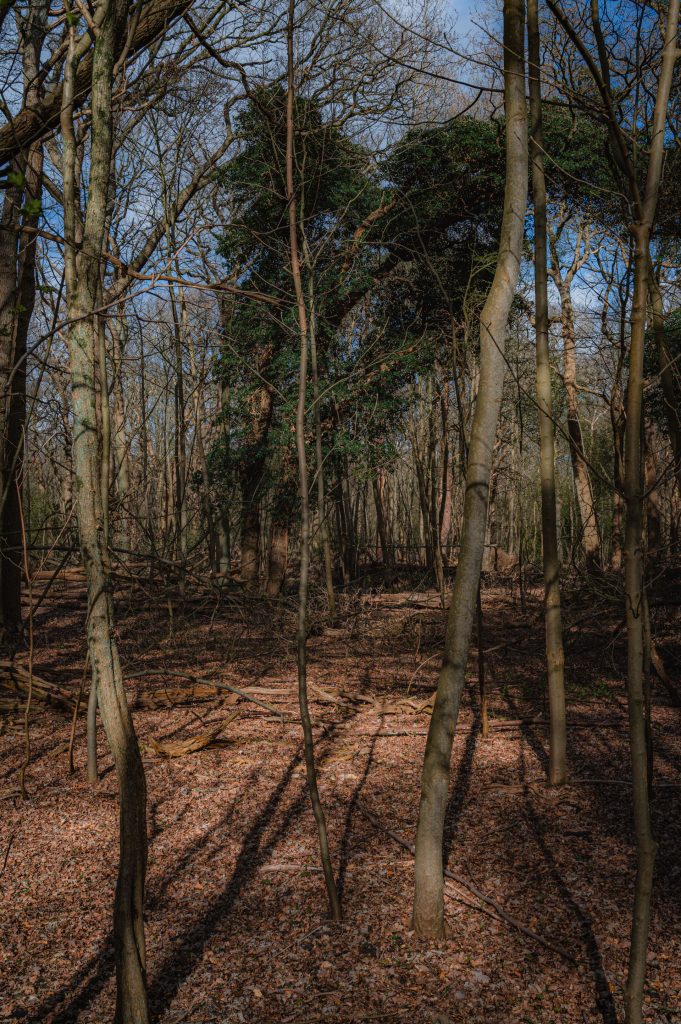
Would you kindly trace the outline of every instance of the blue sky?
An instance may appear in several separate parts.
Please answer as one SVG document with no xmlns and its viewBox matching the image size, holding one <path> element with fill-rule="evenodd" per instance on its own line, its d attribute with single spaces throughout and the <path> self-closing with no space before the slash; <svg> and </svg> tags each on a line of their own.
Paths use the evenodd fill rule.
<svg viewBox="0 0 681 1024">
<path fill-rule="evenodd" d="M 475 14 L 476 8 L 479 9 L 480 5 L 476 0 L 449 0 L 449 5 L 452 12 L 456 14 L 458 27 L 460 32 L 465 32 L 472 27 L 470 20 L 471 15 Z"/>
</svg>

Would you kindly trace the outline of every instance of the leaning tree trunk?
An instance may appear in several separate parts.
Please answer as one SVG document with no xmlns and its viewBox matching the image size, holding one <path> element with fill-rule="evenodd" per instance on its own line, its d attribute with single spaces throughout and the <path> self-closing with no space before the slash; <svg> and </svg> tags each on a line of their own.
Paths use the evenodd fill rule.
<svg viewBox="0 0 681 1024">
<path fill-rule="evenodd" d="M 536 367 L 540 442 L 540 462 L 545 629 L 549 704 L 549 781 L 553 786 L 566 782 L 566 735 L 564 673 L 564 655 L 562 631 L 560 583 L 556 506 L 555 445 L 549 352 L 549 321 L 547 275 L 546 195 L 542 114 L 540 48 L 538 0 L 528 0 L 528 52 L 530 69 L 531 157 L 534 214 Z"/>
<path fill-rule="evenodd" d="M 107 6 L 95 41 L 92 71 L 92 120 L 88 198 L 82 244 L 78 253 L 75 246 L 75 138 L 73 128 L 74 88 L 76 73 L 74 26 L 69 26 L 69 47 L 65 67 L 61 122 L 63 135 L 65 263 L 69 320 L 68 340 L 72 389 L 73 427 L 73 457 L 78 525 L 88 593 L 88 647 L 101 716 L 115 764 L 120 799 L 120 858 L 114 910 L 114 939 L 117 979 L 116 1024 L 148 1024 L 145 976 L 146 963 L 143 912 L 147 849 L 145 776 L 139 748 L 128 706 L 114 629 L 111 578 L 102 511 L 99 428 L 97 414 L 97 340 L 96 309 L 105 226 L 112 139 L 112 90 L 115 39 L 124 33 L 127 5 L 121 0 L 101 0 Z"/>
<path fill-rule="evenodd" d="M 524 0 L 504 0 L 504 64 L 506 127 L 506 181 L 504 208 L 496 271 L 480 319 L 480 379 L 469 448 L 460 554 L 447 625 L 444 657 L 426 747 L 416 842 L 414 928 L 421 936 L 440 937 L 444 936 L 443 875 L 442 846 L 449 781 L 451 752 L 469 651 L 485 537 L 491 467 L 505 373 L 505 332 L 519 274 L 527 198 L 527 114 L 525 98 L 524 19 Z"/>
</svg>

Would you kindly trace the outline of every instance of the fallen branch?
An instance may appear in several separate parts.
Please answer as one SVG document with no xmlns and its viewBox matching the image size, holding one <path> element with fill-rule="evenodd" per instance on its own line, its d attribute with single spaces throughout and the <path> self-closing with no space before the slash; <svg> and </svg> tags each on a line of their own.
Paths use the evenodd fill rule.
<svg viewBox="0 0 681 1024">
<path fill-rule="evenodd" d="M 71 692 L 55 683 L 41 678 L 29 671 L 19 664 L 3 660 L 0 664 L 0 709 L 7 711 L 23 709 L 25 705 L 25 700 L 17 701 L 10 695 L 16 695 L 25 699 L 30 689 L 33 701 L 55 706 L 68 711 L 72 711 L 76 703 Z"/>
<path fill-rule="evenodd" d="M 504 910 L 494 899 L 484 893 L 466 879 L 445 867 L 443 871 L 444 875 L 473 894 L 478 899 L 494 909 L 496 916 L 541 945 L 547 949 L 557 954 L 571 963 L 577 963 L 577 958 L 563 947 L 552 942 L 530 929 Z M 382 831 L 414 856 L 415 852 L 415 847 L 397 833 L 384 826 L 359 800 L 357 806 L 360 811 L 378 830 Z M 474 907 L 484 913 L 490 913 L 484 907 Z"/>
<path fill-rule="evenodd" d="M 171 758 L 179 757 L 194 753 L 213 745 L 217 739 L 227 726 L 239 716 L 241 711 L 237 710 L 223 722 L 207 731 L 184 740 L 171 740 L 167 741 L 157 740 L 150 736 L 147 742 L 149 747 L 159 756 Z"/>
<path fill-rule="evenodd" d="M 270 704 L 258 699 L 247 692 L 225 683 L 200 677 L 191 674 L 165 669 L 158 669 L 130 673 L 126 672 L 126 679 L 136 679 L 154 676 L 168 676 L 187 679 L 199 684 L 207 684 L 215 687 L 220 690 L 225 690 L 238 695 L 244 699 L 259 705 L 274 714 L 283 722 L 285 716 Z"/>
</svg>

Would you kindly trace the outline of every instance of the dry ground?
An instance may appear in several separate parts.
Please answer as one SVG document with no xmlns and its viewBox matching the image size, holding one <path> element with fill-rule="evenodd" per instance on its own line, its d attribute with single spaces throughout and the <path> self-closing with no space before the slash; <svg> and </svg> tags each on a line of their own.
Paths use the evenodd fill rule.
<svg viewBox="0 0 681 1024">
<path fill-rule="evenodd" d="M 241 716 L 226 728 L 223 746 L 170 760 L 153 755 L 148 741 L 199 734 L 234 712 L 233 699 L 134 713 L 147 764 L 150 848 L 147 909 L 149 990 L 155 1020 L 162 1023 L 405 1021 L 414 1024 L 442 1019 L 469 1024 L 614 1024 L 621 1019 L 634 865 L 620 623 L 616 606 L 578 589 L 571 595 L 568 619 L 570 785 L 557 791 L 545 787 L 546 739 L 541 621 L 536 589 L 522 610 L 511 586 L 487 583 L 485 641 L 493 674 L 493 727 L 489 740 L 480 737 L 474 658 L 455 745 L 446 841 L 448 865 L 536 933 L 571 952 L 572 963 L 484 910 L 470 891 L 453 884 L 447 902 L 451 939 L 441 943 L 420 942 L 409 929 L 414 866 L 409 854 L 364 814 L 364 810 L 411 842 L 415 829 L 427 714 L 395 703 L 409 691 L 416 707 L 426 701 L 436 680 L 443 625 L 434 594 L 409 592 L 348 598 L 338 629 L 318 627 L 310 641 L 310 679 L 336 697 L 312 701 L 321 784 L 345 915 L 342 926 L 329 925 L 301 759 L 291 609 L 257 601 L 205 600 L 167 604 L 160 591 L 125 595 L 118 602 L 120 641 L 126 670 L 172 669 L 266 690 L 262 698 L 288 716 L 284 722 L 253 703 L 240 703 Z M 0 740 L 0 864 L 7 859 L 0 881 L 0 1019 L 45 1024 L 111 1021 L 114 996 L 110 926 L 116 863 L 117 803 L 111 760 L 100 736 L 102 782 L 93 792 L 84 779 L 84 720 L 78 722 L 75 775 L 67 774 L 68 717 L 55 711 L 36 711 L 31 730 L 30 801 L 13 797 L 23 738 L 11 724 Z M 645 1018 L 657 1024 L 681 1022 L 680 714 L 661 686 L 655 693 L 655 827 L 659 840 Z M 40 611 L 36 625 L 36 672 L 77 685 L 82 669 L 82 596 L 65 591 Z M 671 674 L 678 679 L 678 623 L 673 608 L 655 608 L 657 643 Z M 162 683 L 145 677 L 129 684 L 131 698 Z"/>
</svg>

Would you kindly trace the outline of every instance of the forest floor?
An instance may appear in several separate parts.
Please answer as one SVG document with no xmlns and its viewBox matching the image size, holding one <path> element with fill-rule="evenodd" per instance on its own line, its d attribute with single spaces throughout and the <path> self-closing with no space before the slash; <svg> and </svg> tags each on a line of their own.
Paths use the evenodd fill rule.
<svg viewBox="0 0 681 1024">
<path fill-rule="evenodd" d="M 295 678 L 294 615 L 291 603 L 207 596 L 167 603 L 161 592 L 128 591 L 117 598 L 119 640 L 147 770 L 150 847 L 147 900 L 148 981 L 154 1018 L 159 1024 L 252 1022 L 298 1024 L 386 1021 L 506 1024 L 614 1024 L 621 1022 L 635 860 L 632 842 L 623 633 L 620 604 L 576 585 L 566 601 L 570 784 L 557 790 L 546 787 L 546 710 L 540 592 L 530 587 L 523 609 L 513 583 L 488 579 L 484 588 L 485 645 L 491 677 L 491 736 L 481 739 L 475 656 L 456 734 L 446 838 L 449 869 L 567 957 L 508 923 L 462 883 L 447 883 L 448 941 L 422 942 L 410 930 L 414 859 L 386 830 L 413 843 L 428 711 L 441 653 L 444 620 L 436 594 L 422 590 L 345 596 L 340 624 L 329 629 L 315 612 L 309 654 L 311 692 L 321 790 L 344 910 L 342 925 L 329 924 L 314 825 L 305 786 Z M 24 743 L 18 724 L 8 724 L 0 741 L 0 1019 L 42 1024 L 111 1021 L 114 1001 L 111 913 L 117 858 L 117 784 L 100 729 L 101 783 L 93 790 L 85 782 L 84 715 L 77 721 L 75 774 L 68 774 L 69 715 L 36 707 L 31 726 L 30 800 L 15 796 Z M 681 711 L 657 683 L 654 692 L 654 821 L 659 842 L 645 1005 L 647 1022 L 681 1023 Z M 40 609 L 35 622 L 35 672 L 78 688 L 83 666 L 83 594 L 66 588 Z M 153 689 L 162 701 L 164 677 L 131 678 L 134 671 L 177 671 L 250 688 L 278 713 L 230 695 L 186 706 L 143 708 L 141 699 Z M 671 678 L 679 678 L 681 625 L 677 607 L 663 602 L 652 601 L 657 648 Z M 240 709 L 213 746 L 180 757 L 160 757 L 153 742 L 184 739 L 216 727 Z"/>
</svg>

